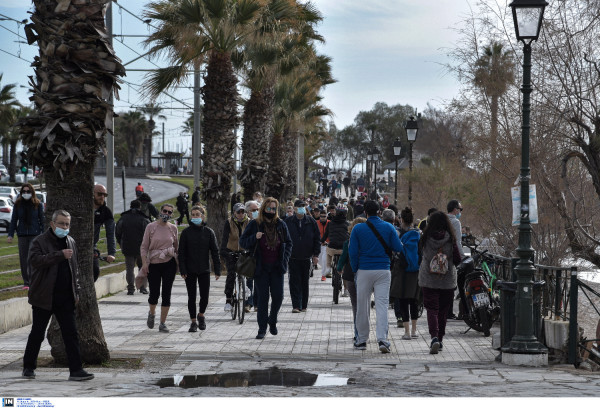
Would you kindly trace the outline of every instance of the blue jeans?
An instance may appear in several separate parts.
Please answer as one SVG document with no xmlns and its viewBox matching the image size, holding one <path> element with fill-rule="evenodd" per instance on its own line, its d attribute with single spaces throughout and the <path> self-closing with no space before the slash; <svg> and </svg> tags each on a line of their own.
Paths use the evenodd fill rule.
<svg viewBox="0 0 600 408">
<path fill-rule="evenodd" d="M 258 299 L 258 305 L 257 320 L 259 328 L 259 333 L 266 333 L 267 329 L 267 325 L 276 325 L 277 321 L 277 316 L 283 300 L 284 286 L 284 275 L 279 272 L 276 264 L 263 264 L 261 273 L 254 278 L 255 289 Z M 269 295 L 271 298 L 271 309 L 268 313 L 269 299 Z"/>
</svg>

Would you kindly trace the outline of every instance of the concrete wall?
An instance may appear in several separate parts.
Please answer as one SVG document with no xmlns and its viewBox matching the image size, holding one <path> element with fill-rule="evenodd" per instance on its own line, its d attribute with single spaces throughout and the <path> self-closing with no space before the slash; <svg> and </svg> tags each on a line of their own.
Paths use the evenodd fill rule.
<svg viewBox="0 0 600 408">
<path fill-rule="evenodd" d="M 28 298 L 25 297 L 21 298 L 15 298 L 0 302 L 0 333 L 4 333 L 8 331 L 28 325 L 32 324 L 32 319 L 31 306 L 28 302 Z M 95 284 L 97 299 L 109 294 L 113 294 L 121 291 L 125 289 L 127 285 L 125 277 L 125 270 L 123 272 L 100 277 Z"/>
</svg>

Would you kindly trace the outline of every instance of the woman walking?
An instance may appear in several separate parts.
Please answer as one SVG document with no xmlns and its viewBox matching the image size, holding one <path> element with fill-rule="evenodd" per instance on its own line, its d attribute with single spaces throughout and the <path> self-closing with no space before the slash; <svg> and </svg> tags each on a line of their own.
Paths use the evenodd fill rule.
<svg viewBox="0 0 600 408">
<path fill-rule="evenodd" d="M 394 309 L 397 320 L 397 327 L 404 327 L 405 332 L 401 339 L 405 340 L 410 340 L 417 337 L 416 333 L 418 314 L 418 299 L 420 291 L 418 283 L 418 273 L 419 269 L 418 258 L 418 245 L 420 238 L 420 230 L 412 228 L 414 217 L 411 207 L 407 207 L 401 211 L 401 216 L 400 239 L 403 244 L 403 250 L 400 254 L 400 260 L 392 270 L 390 293 L 390 297 L 394 298 Z"/>
<path fill-rule="evenodd" d="M 430 354 L 437 354 L 443 347 L 442 343 L 445 332 L 448 310 L 452 304 L 457 283 L 457 276 L 455 265 L 459 264 L 461 259 L 453 229 L 446 214 L 436 211 L 429 216 L 427 225 L 419 243 L 419 251 L 422 259 L 418 276 L 418 284 L 422 287 L 424 306 L 427 310 L 427 317 L 429 332 L 431 337 Z"/>
<path fill-rule="evenodd" d="M 355 274 L 350 265 L 348 253 L 349 239 L 347 239 L 343 245 L 343 251 L 338 262 L 337 269 L 338 271 L 342 271 L 342 279 L 343 279 L 347 290 L 350 297 L 353 315 L 353 323 L 355 323 L 357 306 L 357 295 L 355 278 Z M 366 222 L 366 218 L 359 217 L 354 219 L 348 230 L 350 235 L 355 225 Z M 353 344 L 356 340 L 356 333 L 357 335 L 356 327 L 354 327 L 354 333 Z"/>
<path fill-rule="evenodd" d="M 210 285 L 210 266 L 209 251 L 211 258 L 216 281 L 220 276 L 221 266 L 216 236 L 213 230 L 206 225 L 206 216 L 205 209 L 201 206 L 194 206 L 191 211 L 191 225 L 182 231 L 179 244 L 178 258 L 181 275 L 185 281 L 188 295 L 188 309 L 191 321 L 189 332 L 207 329 L 204 314 L 208 304 Z M 200 297 L 199 302 L 199 312 L 196 316 L 196 298 L 197 288 L 199 288 Z"/>
<path fill-rule="evenodd" d="M 15 202 L 10 223 L 8 230 L 7 242 L 12 243 L 13 237 L 16 230 L 18 238 L 18 245 L 20 265 L 23 281 L 24 289 L 29 289 L 30 284 L 28 270 L 28 257 L 30 245 L 34 238 L 44 232 L 44 212 L 43 205 L 36 196 L 34 188 L 30 183 L 22 184 L 20 195 Z"/>
<path fill-rule="evenodd" d="M 177 226 L 167 223 L 172 216 L 174 207 L 170 204 L 162 204 L 158 220 L 150 224 L 146 228 L 140 250 L 143 264 L 141 274 L 147 274 L 150 292 L 148 301 L 149 305 L 149 311 L 146 325 L 152 330 L 155 322 L 155 312 L 162 286 L 162 296 L 159 331 L 167 334 L 169 330 L 165 324 L 170 305 L 172 287 L 178 268 L 177 260 L 178 250 Z"/>
<path fill-rule="evenodd" d="M 278 216 L 278 200 L 272 197 L 264 198 L 257 220 L 253 219 L 245 229 L 240 239 L 240 246 L 254 252 L 256 259 L 256 268 L 254 280 L 258 303 L 257 321 L 259 327 L 256 339 L 264 339 L 268 324 L 271 335 L 277 335 L 277 316 L 283 300 L 284 279 L 292 249 L 292 243 L 287 226 Z M 269 293 L 271 297 L 271 305 L 270 314 L 268 309 L 269 301 Z"/>
</svg>

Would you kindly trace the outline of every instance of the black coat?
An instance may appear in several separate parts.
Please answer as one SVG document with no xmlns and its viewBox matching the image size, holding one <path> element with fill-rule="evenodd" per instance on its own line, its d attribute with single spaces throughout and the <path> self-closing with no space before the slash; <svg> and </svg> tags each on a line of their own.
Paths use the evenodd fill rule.
<svg viewBox="0 0 600 408">
<path fill-rule="evenodd" d="M 221 266 L 216 236 L 213 230 L 203 223 L 198 226 L 193 224 L 183 230 L 179 239 L 178 253 L 179 269 L 181 275 L 200 275 L 210 273 L 210 267 L 209 252 L 212 259 L 215 276 L 220 276 L 221 272 Z"/>
<path fill-rule="evenodd" d="M 319 256 L 321 249 L 319 229 L 315 220 L 306 214 L 302 219 L 299 220 L 296 215 L 288 216 L 284 221 L 287 226 L 293 245 L 290 259 L 299 259 L 304 260 Z"/>
<path fill-rule="evenodd" d="M 115 235 L 124 255 L 131 256 L 136 256 L 140 254 L 140 248 L 143 238 L 145 230 L 150 221 L 141 210 L 135 209 L 131 209 L 121 214 L 121 215 L 116 227 Z"/>
<path fill-rule="evenodd" d="M 262 272 L 262 261 L 260 248 L 255 248 L 257 243 L 256 234 L 259 231 L 264 233 L 265 231 L 264 225 L 259 225 L 256 220 L 251 220 L 239 240 L 240 246 L 251 251 L 255 250 L 256 266 L 255 276 L 259 276 Z M 286 224 L 283 220 L 279 219 L 276 228 L 277 233 L 281 242 L 281 247 L 279 251 L 279 258 L 278 273 L 285 274 L 288 268 L 288 265 L 292 250 L 292 241 Z M 266 239 L 266 235 L 263 235 L 262 239 Z"/>
<path fill-rule="evenodd" d="M 346 219 L 346 215 L 345 212 L 340 212 L 335 215 L 332 220 L 328 223 L 323 236 L 320 242 L 324 242 L 329 238 L 329 247 L 333 249 L 343 249 L 343 245 L 345 241 L 349 239 L 349 223 Z"/>
</svg>

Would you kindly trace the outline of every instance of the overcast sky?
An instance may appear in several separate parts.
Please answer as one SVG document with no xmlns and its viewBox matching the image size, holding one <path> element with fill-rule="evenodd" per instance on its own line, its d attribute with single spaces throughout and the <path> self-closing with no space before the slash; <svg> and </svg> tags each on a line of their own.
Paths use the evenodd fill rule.
<svg viewBox="0 0 600 408">
<path fill-rule="evenodd" d="M 326 44 L 319 47 L 321 52 L 333 58 L 333 75 L 338 82 L 327 87 L 323 93 L 325 105 L 334 112 L 333 120 L 339 129 L 351 124 L 359 111 L 371 109 L 376 102 L 381 101 L 390 104 L 410 104 L 422 111 L 428 103 L 440 107 L 458 93 L 458 84 L 455 78 L 446 73 L 442 65 L 447 61 L 447 48 L 452 47 L 457 38 L 453 29 L 469 12 L 474 0 L 313 0 L 325 19 L 317 30 L 326 38 Z M 3 75 L 2 84 L 16 83 L 25 87 L 17 89 L 17 96 L 22 103 L 28 104 L 27 77 L 34 74 L 29 64 L 37 53 L 37 45 L 31 46 L 20 42 L 24 36 L 23 25 L 5 20 L 0 22 L 0 71 Z M 181 138 L 181 124 L 187 115 L 188 107 L 193 105 L 192 89 L 183 88 L 172 93 L 181 103 L 168 96 L 160 97 L 159 102 L 165 102 L 165 141 L 167 150 L 191 148 L 191 137 Z M 121 35 L 147 35 L 150 27 L 127 12 L 140 16 L 149 0 L 117 0 L 124 9 L 113 3 L 113 33 Z M 128 110 L 145 102 L 137 90 L 144 80 L 142 72 L 129 71 L 122 86 L 120 101 L 116 101 L 116 110 Z M 138 38 L 117 37 L 114 42 L 115 51 L 124 63 L 129 62 L 145 51 Z M 0 14 L 18 20 L 28 19 L 31 2 L 24 0 L 0 0 Z M 149 69 L 165 65 L 163 61 L 151 62 L 141 59 L 126 66 L 131 69 Z"/>
</svg>

